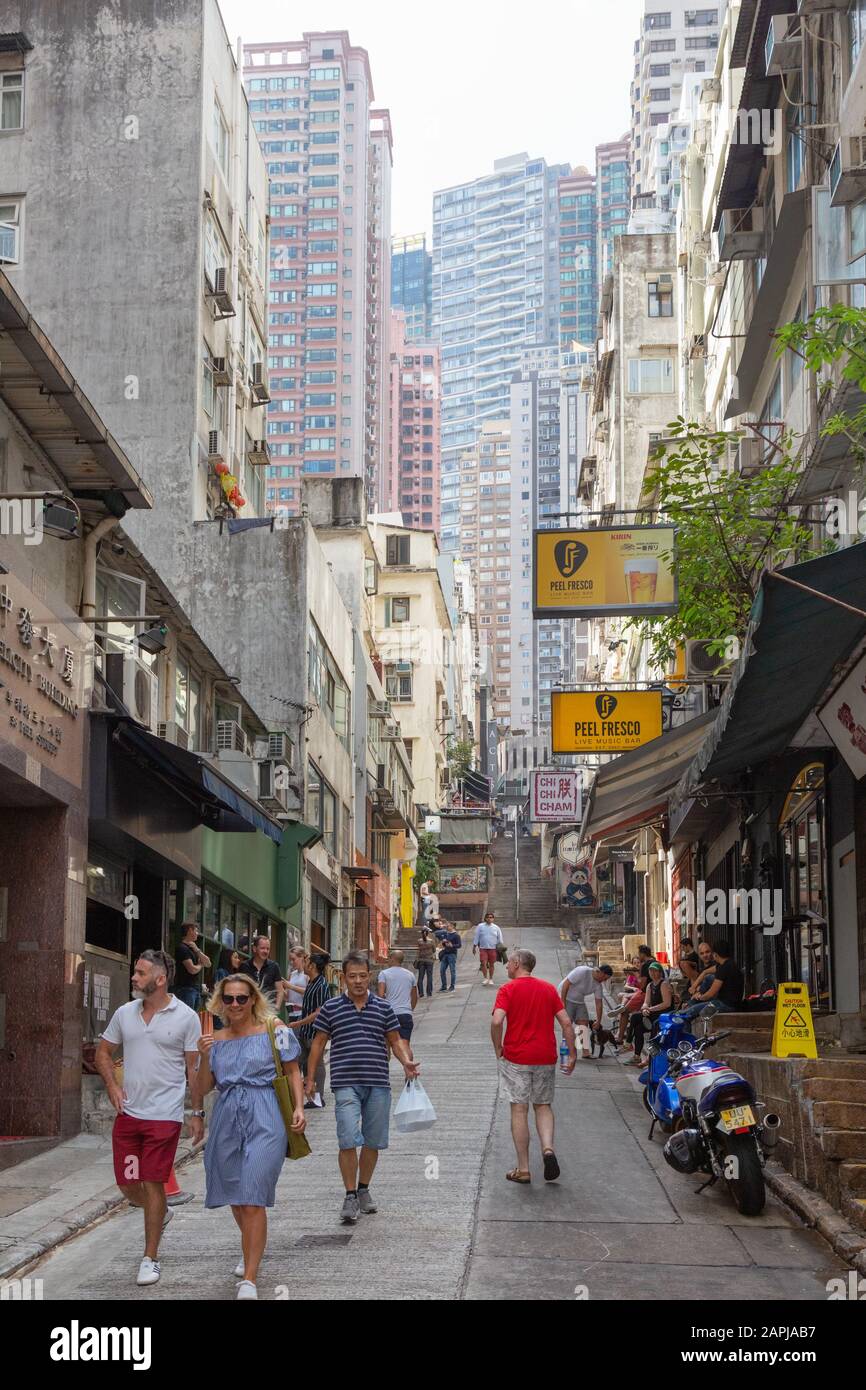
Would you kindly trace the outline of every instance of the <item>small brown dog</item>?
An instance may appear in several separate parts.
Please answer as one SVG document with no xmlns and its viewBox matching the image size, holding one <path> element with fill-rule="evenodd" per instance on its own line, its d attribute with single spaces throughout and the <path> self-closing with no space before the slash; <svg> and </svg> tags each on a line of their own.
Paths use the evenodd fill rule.
<svg viewBox="0 0 866 1390">
<path fill-rule="evenodd" d="M 591 1050 L 594 1058 L 597 1046 L 599 1058 L 603 1057 L 606 1044 L 610 1044 L 615 1054 L 618 1049 L 615 1034 L 598 1023 L 592 1023 L 590 1027 L 591 1039 Z"/>
</svg>

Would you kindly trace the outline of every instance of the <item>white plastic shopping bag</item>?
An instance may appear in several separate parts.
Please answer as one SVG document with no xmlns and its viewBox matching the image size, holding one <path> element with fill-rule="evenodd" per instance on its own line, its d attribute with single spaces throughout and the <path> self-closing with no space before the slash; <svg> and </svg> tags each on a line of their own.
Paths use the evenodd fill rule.
<svg viewBox="0 0 866 1390">
<path fill-rule="evenodd" d="M 394 1116 L 397 1131 L 408 1133 L 427 1129 L 433 1126 L 436 1121 L 436 1112 L 419 1080 L 408 1080 L 395 1107 Z"/>
</svg>

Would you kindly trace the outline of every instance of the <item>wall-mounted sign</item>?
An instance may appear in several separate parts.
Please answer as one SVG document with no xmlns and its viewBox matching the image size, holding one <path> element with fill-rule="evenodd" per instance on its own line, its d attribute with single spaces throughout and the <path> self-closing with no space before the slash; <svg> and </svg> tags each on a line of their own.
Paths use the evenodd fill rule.
<svg viewBox="0 0 866 1390">
<path fill-rule="evenodd" d="M 534 617 L 552 614 L 585 618 L 604 615 L 651 616 L 677 612 L 677 593 L 672 565 L 676 530 L 668 525 L 630 528 L 596 528 L 584 530 L 541 530 L 534 532 Z"/>
<path fill-rule="evenodd" d="M 626 847 L 610 846 L 608 849 L 608 858 L 611 863 L 633 863 L 634 859 L 634 852 L 632 847 Z"/>
<path fill-rule="evenodd" d="M 818 713 L 821 722 L 854 775 L 859 779 L 866 776 L 866 655 L 857 664 Z"/>
<path fill-rule="evenodd" d="M 72 618 L 69 625 L 58 620 L 54 611 L 10 572 L 0 576 L 0 738 L 78 788 L 82 785 L 85 703 L 90 694 L 86 687 L 85 657 L 89 638 L 84 627 Z"/>
<path fill-rule="evenodd" d="M 488 869 L 486 865 L 464 866 L 444 866 L 440 864 L 439 877 L 439 890 L 441 894 L 487 891 L 489 886 L 488 877 Z"/>
<path fill-rule="evenodd" d="M 551 692 L 552 750 L 557 754 L 594 752 L 621 753 L 640 746 L 660 736 L 662 732 L 662 694 L 660 690 L 645 691 Z"/>
<path fill-rule="evenodd" d="M 539 822 L 579 822 L 582 816 L 581 799 L 582 775 L 580 771 L 564 770 L 560 771 L 533 771 L 530 776 L 530 792 L 531 820 Z"/>
<path fill-rule="evenodd" d="M 557 856 L 563 863 L 576 864 L 580 855 L 581 836 L 577 831 L 561 836 L 557 844 Z"/>
</svg>

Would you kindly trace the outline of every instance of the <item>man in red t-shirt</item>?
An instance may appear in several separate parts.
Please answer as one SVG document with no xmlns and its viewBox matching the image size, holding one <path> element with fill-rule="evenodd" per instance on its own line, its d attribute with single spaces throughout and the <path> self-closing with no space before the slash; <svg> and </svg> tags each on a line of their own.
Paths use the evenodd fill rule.
<svg viewBox="0 0 866 1390">
<path fill-rule="evenodd" d="M 492 1015 L 491 1035 L 504 1089 L 511 1103 L 511 1129 L 517 1157 L 517 1167 L 506 1175 L 508 1181 L 530 1184 L 528 1107 L 532 1103 L 544 1160 L 545 1181 L 554 1181 L 561 1171 L 553 1149 L 554 1128 L 553 1103 L 557 1055 L 557 1045 L 554 1021 L 559 1023 L 569 1048 L 569 1058 L 563 1069 L 566 1074 L 572 1074 L 577 1058 L 573 1025 L 554 984 L 531 977 L 537 958 L 529 950 L 516 950 L 506 963 L 509 983 L 499 988 Z M 503 1044 L 503 1025 L 507 1025 Z"/>
</svg>

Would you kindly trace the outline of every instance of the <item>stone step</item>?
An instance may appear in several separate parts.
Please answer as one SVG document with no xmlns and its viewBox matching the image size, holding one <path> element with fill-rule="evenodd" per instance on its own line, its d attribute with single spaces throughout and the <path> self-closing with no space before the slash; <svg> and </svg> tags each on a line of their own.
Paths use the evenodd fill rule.
<svg viewBox="0 0 866 1390">
<path fill-rule="evenodd" d="M 831 1100 L 817 1100 L 813 1107 L 813 1116 L 815 1127 L 832 1130 L 862 1131 L 866 1137 L 866 1104 L 854 1103 L 848 1100 L 843 1101 Z"/>
<path fill-rule="evenodd" d="M 839 1169 L 839 1176 L 840 1186 L 856 1197 L 866 1198 L 866 1163 L 842 1162 Z"/>
<path fill-rule="evenodd" d="M 825 1079 L 866 1080 L 866 1059 L 820 1058 L 807 1060 L 803 1068 L 802 1075 L 804 1079 L 818 1078 Z"/>
<path fill-rule="evenodd" d="M 849 1080 L 830 1077 L 809 1077 L 803 1084 L 803 1092 L 806 1097 L 817 1102 L 826 1101 L 852 1102 L 866 1107 L 866 1078 Z"/>
<path fill-rule="evenodd" d="M 841 1206 L 843 1214 L 855 1229 L 866 1232 L 866 1198 L 853 1196 L 847 1192 L 843 1192 Z"/>
<path fill-rule="evenodd" d="M 843 1129 L 827 1129 L 816 1131 L 816 1137 L 825 1156 L 830 1159 L 866 1161 L 866 1132 Z"/>
<path fill-rule="evenodd" d="M 725 1038 L 720 1047 L 725 1054 L 748 1054 L 765 1052 L 769 1053 L 771 1046 L 771 1034 L 762 1035 L 753 1031 L 738 1029 L 732 1029 L 729 1037 Z M 728 1031 L 728 1015 L 717 1015 L 713 1021 L 713 1031 Z M 718 1051 L 713 1055 L 719 1055 Z"/>
</svg>

